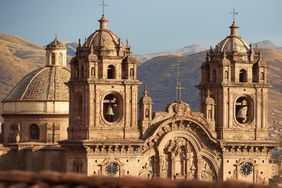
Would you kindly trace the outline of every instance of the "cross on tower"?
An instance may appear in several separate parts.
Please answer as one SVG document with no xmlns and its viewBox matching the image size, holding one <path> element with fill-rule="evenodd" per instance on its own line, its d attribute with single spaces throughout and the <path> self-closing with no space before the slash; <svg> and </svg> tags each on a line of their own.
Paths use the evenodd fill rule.
<svg viewBox="0 0 282 188">
<path fill-rule="evenodd" d="M 238 16 L 238 11 L 237 13 L 234 7 L 232 12 L 229 13 L 232 14 L 233 14 L 233 22 L 235 22 L 236 16 L 237 14 Z"/>
<path fill-rule="evenodd" d="M 106 5 L 107 6 L 109 5 L 105 4 L 105 0 L 103 0 L 102 4 L 99 5 L 102 6 L 103 14 L 104 15 Z"/>
<path fill-rule="evenodd" d="M 176 83 L 177 81 L 176 86 L 176 101 L 179 102 L 183 99 L 181 99 L 182 97 L 182 90 L 186 89 L 185 88 L 181 86 L 180 82 L 179 81 L 179 68 L 177 63 L 176 66 Z"/>
</svg>

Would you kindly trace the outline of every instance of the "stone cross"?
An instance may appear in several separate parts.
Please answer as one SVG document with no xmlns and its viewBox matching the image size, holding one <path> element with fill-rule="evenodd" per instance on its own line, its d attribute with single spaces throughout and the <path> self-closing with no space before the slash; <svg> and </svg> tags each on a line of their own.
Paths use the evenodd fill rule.
<svg viewBox="0 0 282 188">
<path fill-rule="evenodd" d="M 105 0 L 103 0 L 102 4 L 99 5 L 102 6 L 103 14 L 104 15 L 106 5 L 107 6 L 109 5 L 105 4 Z"/>
<path fill-rule="evenodd" d="M 178 63 L 176 66 L 176 81 L 177 79 L 176 88 L 176 101 L 179 102 L 181 101 L 182 95 L 182 90 L 186 89 L 185 88 L 181 86 L 180 82 L 179 81 L 179 76 Z"/>
<path fill-rule="evenodd" d="M 238 11 L 237 13 L 234 7 L 232 12 L 229 13 L 232 14 L 233 14 L 233 22 L 235 22 L 236 16 L 237 14 L 238 16 Z"/>
</svg>

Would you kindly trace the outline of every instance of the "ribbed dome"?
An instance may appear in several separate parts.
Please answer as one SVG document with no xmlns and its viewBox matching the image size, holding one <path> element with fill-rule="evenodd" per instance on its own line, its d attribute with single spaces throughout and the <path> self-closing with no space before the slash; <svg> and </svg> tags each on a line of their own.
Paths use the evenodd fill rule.
<svg viewBox="0 0 282 188">
<path fill-rule="evenodd" d="M 117 52 L 125 51 L 125 49 L 120 39 L 116 34 L 109 30 L 108 31 L 107 25 L 108 21 L 104 15 L 103 15 L 101 19 L 99 20 L 100 24 L 100 28 L 101 29 L 97 30 L 88 37 L 84 46 L 86 45 L 90 49 L 93 45 L 93 49 L 96 54 L 96 55 L 100 55 L 100 51 L 102 50 L 107 51 L 107 55 L 116 56 L 120 53 Z"/>
<path fill-rule="evenodd" d="M 239 52 L 244 53 L 248 52 L 250 48 L 248 44 L 238 35 L 238 27 L 234 21 L 233 23 L 230 27 L 231 33 L 230 31 L 230 36 L 227 37 L 219 43 L 216 47 L 216 51 L 223 52 Z"/>
<path fill-rule="evenodd" d="M 226 38 L 218 44 L 217 49 L 218 47 L 218 51 L 223 52 L 240 52 L 244 53 L 248 52 L 250 48 L 249 46 L 241 37 L 237 36 L 229 36 Z"/>
<path fill-rule="evenodd" d="M 36 70 L 32 72 L 27 75 L 21 80 L 20 80 L 16 86 L 3 101 L 4 102 L 10 101 L 39 100 L 50 100 L 67 101 L 69 100 L 68 93 L 68 88 L 65 83 L 69 80 L 70 76 L 70 72 L 67 68 L 63 67 L 45 67 Z"/>
<path fill-rule="evenodd" d="M 57 37 L 53 40 L 53 41 L 46 46 L 47 49 L 65 49 L 65 47 L 64 43 L 58 40 Z"/>
<path fill-rule="evenodd" d="M 122 43 L 119 40 L 118 36 L 109 30 L 97 30 L 97 31 L 90 35 L 87 40 L 88 45 L 91 46 L 93 43 L 94 50 L 98 50 L 102 47 L 105 47 L 106 49 L 115 50 L 120 46 L 121 47 L 123 47 Z"/>
</svg>

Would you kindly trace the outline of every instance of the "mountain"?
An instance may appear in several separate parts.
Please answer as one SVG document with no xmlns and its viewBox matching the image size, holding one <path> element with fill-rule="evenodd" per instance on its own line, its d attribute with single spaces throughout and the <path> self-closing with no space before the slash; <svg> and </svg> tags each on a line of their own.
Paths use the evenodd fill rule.
<svg viewBox="0 0 282 188">
<path fill-rule="evenodd" d="M 176 64 L 179 64 L 179 78 L 184 88 L 182 98 L 186 102 L 192 106 L 193 111 L 199 111 L 199 102 L 198 91 L 194 86 L 198 84 L 200 80 L 200 67 L 205 58 L 205 49 L 197 45 L 192 45 L 178 50 L 139 56 L 143 61 L 139 66 L 138 71 L 138 77 L 148 88 L 154 103 L 154 111 L 164 111 L 167 104 L 175 100 L 176 70 Z M 0 101 L 4 98 L 22 77 L 33 70 L 45 66 L 45 51 L 43 47 L 34 44 L 19 37 L 10 35 L 0 34 Z M 269 95 L 269 122 L 272 127 L 279 129 L 282 125 L 282 110 L 281 106 L 282 96 L 282 74 L 280 73 L 282 69 L 282 51 L 270 41 L 258 42 L 258 47 L 263 48 L 262 54 L 268 66 L 267 78 L 273 87 Z M 66 43 L 68 56 L 68 62 L 75 54 L 75 49 L 78 43 L 72 42 Z M 141 85 L 139 96 L 142 96 L 142 87 Z M 2 112 L 2 105 L 0 105 L 0 112 Z"/>
<path fill-rule="evenodd" d="M 254 46 L 257 46 L 258 48 L 269 49 L 282 50 L 282 47 L 277 46 L 275 43 L 269 40 L 263 40 L 265 41 L 261 41 L 254 44 Z"/>
<path fill-rule="evenodd" d="M 175 100 L 176 72 L 175 64 L 178 64 L 179 68 L 179 79 L 182 85 L 185 89 L 182 92 L 182 99 L 192 106 L 193 111 L 199 111 L 199 93 L 195 86 L 200 82 L 200 67 L 205 58 L 205 52 L 199 52 L 191 55 L 175 56 L 168 55 L 164 56 L 155 57 L 143 63 L 139 66 L 138 73 L 139 79 L 147 86 L 149 93 L 153 100 L 153 111 L 164 111 L 167 104 Z M 282 68 L 282 51 L 278 50 L 276 49 L 262 49 L 263 57 L 267 63 L 268 69 L 267 76 L 268 82 L 273 86 L 269 93 L 269 125 L 280 131 L 282 135 L 282 109 L 281 105 L 282 97 L 282 76 L 281 72 Z M 142 89 L 140 89 L 139 96 L 142 96 Z M 277 131 L 272 133 L 277 135 Z M 282 138 L 280 135 L 281 140 L 282 142 Z"/>
<path fill-rule="evenodd" d="M 153 53 L 140 56 L 137 56 L 140 62 L 141 63 L 142 63 L 151 59 L 155 57 L 164 56 L 182 56 L 194 54 L 200 52 L 205 51 L 206 49 L 197 44 L 194 44 L 177 50 L 167 51 L 165 52 Z"/>
</svg>

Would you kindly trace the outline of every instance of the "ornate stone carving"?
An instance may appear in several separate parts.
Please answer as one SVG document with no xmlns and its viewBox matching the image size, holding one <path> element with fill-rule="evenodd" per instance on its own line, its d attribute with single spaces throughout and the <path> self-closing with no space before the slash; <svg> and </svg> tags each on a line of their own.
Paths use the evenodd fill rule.
<svg viewBox="0 0 282 188">
<path fill-rule="evenodd" d="M 139 178 L 150 179 L 153 177 L 152 171 L 152 167 L 150 163 L 148 162 L 147 161 L 139 172 L 138 175 Z"/>
</svg>

